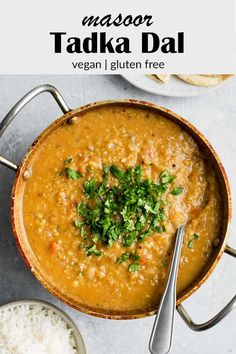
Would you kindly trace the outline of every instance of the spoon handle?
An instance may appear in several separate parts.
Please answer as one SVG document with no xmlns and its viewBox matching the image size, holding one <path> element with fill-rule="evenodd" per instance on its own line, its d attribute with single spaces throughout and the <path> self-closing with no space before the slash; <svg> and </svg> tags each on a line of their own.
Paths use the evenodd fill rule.
<svg viewBox="0 0 236 354">
<path fill-rule="evenodd" d="M 151 336 L 149 345 L 149 349 L 152 354 L 164 354 L 168 353 L 171 347 L 174 318 L 175 313 L 176 301 L 176 284 L 180 257 L 185 227 L 185 224 L 178 228 L 176 235 L 176 239 L 175 244 L 170 271 L 165 291 L 161 300 L 157 315 L 154 324 Z"/>
</svg>

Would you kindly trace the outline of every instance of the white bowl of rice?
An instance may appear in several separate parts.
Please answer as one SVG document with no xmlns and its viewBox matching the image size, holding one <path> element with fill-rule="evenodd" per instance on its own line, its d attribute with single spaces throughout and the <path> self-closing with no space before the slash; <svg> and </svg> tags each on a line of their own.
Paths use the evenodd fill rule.
<svg viewBox="0 0 236 354">
<path fill-rule="evenodd" d="M 55 306 L 43 301 L 35 300 L 20 300 L 4 305 L 0 307 L 0 353 L 3 354 L 86 354 L 84 343 L 81 335 L 76 325 L 65 312 Z"/>
</svg>

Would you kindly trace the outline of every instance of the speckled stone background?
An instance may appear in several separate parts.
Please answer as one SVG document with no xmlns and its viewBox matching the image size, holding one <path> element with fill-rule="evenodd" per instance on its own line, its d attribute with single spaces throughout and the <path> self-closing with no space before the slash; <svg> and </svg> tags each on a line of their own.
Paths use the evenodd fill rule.
<svg viewBox="0 0 236 354">
<path fill-rule="evenodd" d="M 59 89 L 70 107 L 76 107 L 97 100 L 120 98 L 135 98 L 151 101 L 169 108 L 184 116 L 202 131 L 211 142 L 220 156 L 230 179 L 233 197 L 233 205 L 236 205 L 236 79 L 230 80 L 226 85 L 206 95 L 192 98 L 170 98 L 152 95 L 135 88 L 129 84 L 120 76 L 0 76 L 0 120 L 8 111 L 27 91 L 40 84 L 51 83 Z M 148 353 L 148 341 L 154 318 L 150 318 L 131 321 L 114 321 L 94 318 L 75 311 L 59 302 L 44 289 L 27 268 L 19 254 L 12 235 L 9 213 L 9 203 L 11 188 L 15 173 L 1 166 L 0 168 L 0 305 L 18 299 L 34 298 L 43 299 L 54 303 L 69 313 L 78 325 L 84 338 L 88 354 L 143 354 Z M 0 140 L 0 153 L 15 162 L 19 163 L 33 140 L 45 127 L 61 114 L 59 109 L 49 94 L 43 94 L 28 105 L 19 115 Z M 175 327 L 172 354 L 217 354 L 236 353 L 236 310 L 214 328 L 204 333 L 195 333 L 188 329 L 177 313 Z M 185 306 L 196 321 L 205 321 L 223 307 L 236 292 L 236 260 L 225 254 L 214 273 L 198 292 L 185 302 Z M 232 229 L 229 241 L 230 245 L 236 247 L 236 218 L 233 218 Z"/>
</svg>

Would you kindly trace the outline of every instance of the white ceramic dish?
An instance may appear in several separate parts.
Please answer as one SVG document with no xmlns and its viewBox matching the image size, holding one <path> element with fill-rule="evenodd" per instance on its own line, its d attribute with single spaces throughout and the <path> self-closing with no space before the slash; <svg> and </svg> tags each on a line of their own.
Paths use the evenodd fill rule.
<svg viewBox="0 0 236 354">
<path fill-rule="evenodd" d="M 209 87 L 205 87 L 195 86 L 187 83 L 179 79 L 178 77 L 174 76 L 171 77 L 168 83 L 160 83 L 150 78 L 146 75 L 131 74 L 127 74 L 122 76 L 130 83 L 135 86 L 141 89 L 150 93 L 166 96 L 177 97 L 189 97 L 201 95 L 213 91 L 226 83 L 230 78 L 225 79 L 225 81 L 218 85 Z"/>
<path fill-rule="evenodd" d="M 4 309 L 8 309 L 23 305 L 37 306 L 40 305 L 45 308 L 50 310 L 57 314 L 60 318 L 61 317 L 72 330 L 78 349 L 78 354 L 86 354 L 86 351 L 84 343 L 82 337 L 78 328 L 76 325 L 68 315 L 62 310 L 57 307 L 56 306 L 44 301 L 38 300 L 20 300 L 12 302 L 11 302 L 4 305 L 0 306 L 0 311 Z"/>
</svg>

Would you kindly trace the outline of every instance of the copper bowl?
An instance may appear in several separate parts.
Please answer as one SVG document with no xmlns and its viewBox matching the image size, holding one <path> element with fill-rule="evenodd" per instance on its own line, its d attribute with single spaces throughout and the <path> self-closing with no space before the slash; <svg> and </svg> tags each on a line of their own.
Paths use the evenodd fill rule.
<svg viewBox="0 0 236 354">
<path fill-rule="evenodd" d="M 212 319 L 202 324 L 195 324 L 186 312 L 181 303 L 196 291 L 206 280 L 214 270 L 224 252 L 236 257 L 236 251 L 227 245 L 228 226 L 231 220 L 231 214 L 232 210 L 230 189 L 227 177 L 224 169 L 217 154 L 211 145 L 203 135 L 190 123 L 175 113 L 163 107 L 158 106 L 154 104 L 138 100 L 129 99 L 125 100 L 116 100 L 97 102 L 89 104 L 73 110 L 69 108 L 60 94 L 52 85 L 42 85 L 34 89 L 24 96 L 11 110 L 3 120 L 0 125 L 0 137 L 3 133 L 8 125 L 22 108 L 34 97 L 43 92 L 49 92 L 56 100 L 64 114 L 41 133 L 34 142 L 25 156 L 19 167 L 8 160 L 0 156 L 0 163 L 16 171 L 16 175 L 13 187 L 11 199 L 11 220 L 15 239 L 22 256 L 34 275 L 54 296 L 76 309 L 91 315 L 105 318 L 118 319 L 131 319 L 140 318 L 155 314 L 158 308 L 143 310 L 121 312 L 89 307 L 70 297 L 56 286 L 49 278 L 42 268 L 30 247 L 24 227 L 22 215 L 22 208 L 24 187 L 28 172 L 27 168 L 31 163 L 37 150 L 45 140 L 57 127 L 83 112 L 103 107 L 120 105 L 130 107 L 138 107 L 157 112 L 166 118 L 172 121 L 186 131 L 196 141 L 206 157 L 210 162 L 216 173 L 222 193 L 222 199 L 223 203 L 222 207 L 223 213 L 220 242 L 214 250 L 211 260 L 205 268 L 203 272 L 188 289 L 178 295 L 177 308 L 186 323 L 194 330 L 200 331 L 211 327 L 221 320 L 233 308 L 236 301 L 236 295 L 225 308 Z"/>
</svg>

